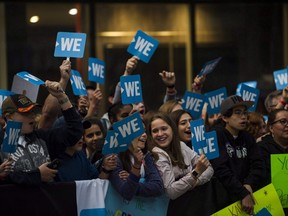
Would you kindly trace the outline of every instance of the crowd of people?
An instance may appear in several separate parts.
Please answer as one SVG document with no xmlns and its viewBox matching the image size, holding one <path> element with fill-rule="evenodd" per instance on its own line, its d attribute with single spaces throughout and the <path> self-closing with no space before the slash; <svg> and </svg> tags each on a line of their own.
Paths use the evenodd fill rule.
<svg viewBox="0 0 288 216">
<path fill-rule="evenodd" d="M 270 154 L 284 154 L 288 152 L 288 112 L 286 108 L 288 101 L 288 89 L 273 92 L 266 97 L 265 105 L 268 115 L 268 122 L 266 122 L 262 113 L 248 111 L 254 102 L 244 101 L 239 95 L 231 95 L 221 102 L 220 114 L 209 115 L 204 108 L 201 116 L 204 120 L 206 131 L 216 130 L 220 156 L 209 161 L 204 154 L 198 154 L 193 148 L 191 133 L 190 122 L 194 120 L 190 113 L 181 106 L 181 100 L 177 99 L 176 76 L 174 72 L 164 71 L 158 74 L 166 89 L 166 94 L 163 99 L 163 103 L 158 110 L 146 110 L 144 102 L 133 104 L 122 104 L 121 95 L 120 83 L 116 85 L 114 96 L 110 106 L 104 115 L 99 116 L 99 109 L 102 98 L 102 93 L 100 88 L 87 87 L 87 96 L 81 96 L 77 97 L 76 103 L 72 103 L 65 90 L 70 78 L 71 64 L 70 60 L 64 60 L 60 68 L 60 81 L 46 81 L 45 85 L 49 93 L 43 106 L 39 106 L 24 95 L 16 94 L 7 97 L 2 104 L 1 130 L 0 141 L 3 142 L 7 122 L 11 120 L 21 122 L 22 127 L 15 153 L 0 152 L 0 184 L 37 185 L 99 178 L 108 180 L 124 199 L 129 200 L 136 196 L 153 197 L 166 194 L 169 199 L 174 200 L 191 191 L 196 187 L 206 184 L 213 178 L 220 182 L 231 196 L 231 203 L 240 200 L 242 211 L 253 216 L 255 201 L 252 193 L 271 182 Z M 127 150 L 116 154 L 103 155 L 102 150 L 107 132 L 113 129 L 113 124 L 136 112 L 139 112 L 145 129 L 144 133 L 131 141 Z M 123 76 L 130 76 L 137 66 L 139 58 L 133 55 L 127 62 Z M 202 76 L 196 76 L 191 87 L 193 92 L 201 93 L 206 77 Z"/>
</svg>

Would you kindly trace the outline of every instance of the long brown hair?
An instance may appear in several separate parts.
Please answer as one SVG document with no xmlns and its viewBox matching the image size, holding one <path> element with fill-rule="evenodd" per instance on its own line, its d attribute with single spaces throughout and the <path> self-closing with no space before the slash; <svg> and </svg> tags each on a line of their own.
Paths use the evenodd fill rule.
<svg viewBox="0 0 288 216">
<path fill-rule="evenodd" d="M 178 130 L 176 124 L 171 119 L 167 113 L 162 112 L 158 112 L 153 115 L 153 116 L 150 121 L 148 127 L 147 136 L 148 134 L 148 147 L 151 151 L 152 152 L 153 147 L 159 147 L 155 141 L 152 137 L 151 125 L 153 121 L 157 119 L 161 119 L 165 122 L 171 127 L 172 131 L 172 140 L 170 144 L 167 148 L 163 149 L 169 156 L 172 162 L 173 167 L 174 166 L 178 165 L 177 166 L 182 169 L 186 169 L 188 167 L 187 166 L 184 161 L 184 158 L 181 151 L 180 140 L 178 133 Z M 157 154 L 153 154 L 156 160 L 160 159 L 159 158 Z"/>
</svg>

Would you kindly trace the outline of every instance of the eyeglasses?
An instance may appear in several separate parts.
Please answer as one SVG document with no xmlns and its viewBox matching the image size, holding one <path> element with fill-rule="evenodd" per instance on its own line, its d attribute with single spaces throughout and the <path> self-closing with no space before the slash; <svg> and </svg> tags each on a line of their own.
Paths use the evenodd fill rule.
<svg viewBox="0 0 288 216">
<path fill-rule="evenodd" d="M 279 122 L 282 126 L 287 126 L 288 124 L 288 120 L 286 119 L 281 119 L 277 120 L 273 122 L 272 122 L 271 126 L 272 125 Z"/>
<path fill-rule="evenodd" d="M 248 116 L 248 111 L 246 111 L 236 110 L 232 113 L 240 117 L 242 117 L 244 114 L 244 116 Z"/>
</svg>

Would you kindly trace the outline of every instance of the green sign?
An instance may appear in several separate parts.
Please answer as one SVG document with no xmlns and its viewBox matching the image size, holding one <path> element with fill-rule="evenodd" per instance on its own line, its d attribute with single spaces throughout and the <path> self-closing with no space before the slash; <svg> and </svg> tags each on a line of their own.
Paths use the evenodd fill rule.
<svg viewBox="0 0 288 216">
<path fill-rule="evenodd" d="M 278 196 L 273 184 L 270 184 L 253 193 L 256 203 L 254 207 L 254 213 L 256 214 L 264 208 L 265 208 L 272 214 L 270 215 L 285 216 L 284 212 L 282 207 Z M 212 216 L 246 216 L 249 214 L 244 213 L 241 209 L 241 205 L 240 201 L 238 201 L 221 210 L 213 214 Z"/>
<path fill-rule="evenodd" d="M 288 188 L 287 184 L 288 180 L 288 154 L 271 154 L 271 180 L 277 192 L 283 208 L 287 208 L 288 206 Z"/>
</svg>

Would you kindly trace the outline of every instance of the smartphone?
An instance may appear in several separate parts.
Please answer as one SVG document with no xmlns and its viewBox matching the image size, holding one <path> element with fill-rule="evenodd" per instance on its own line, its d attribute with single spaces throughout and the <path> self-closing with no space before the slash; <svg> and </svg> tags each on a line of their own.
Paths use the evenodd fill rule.
<svg viewBox="0 0 288 216">
<path fill-rule="evenodd" d="M 53 169 L 58 169 L 61 165 L 61 163 L 59 159 L 55 159 L 47 165 L 48 168 Z"/>
</svg>

